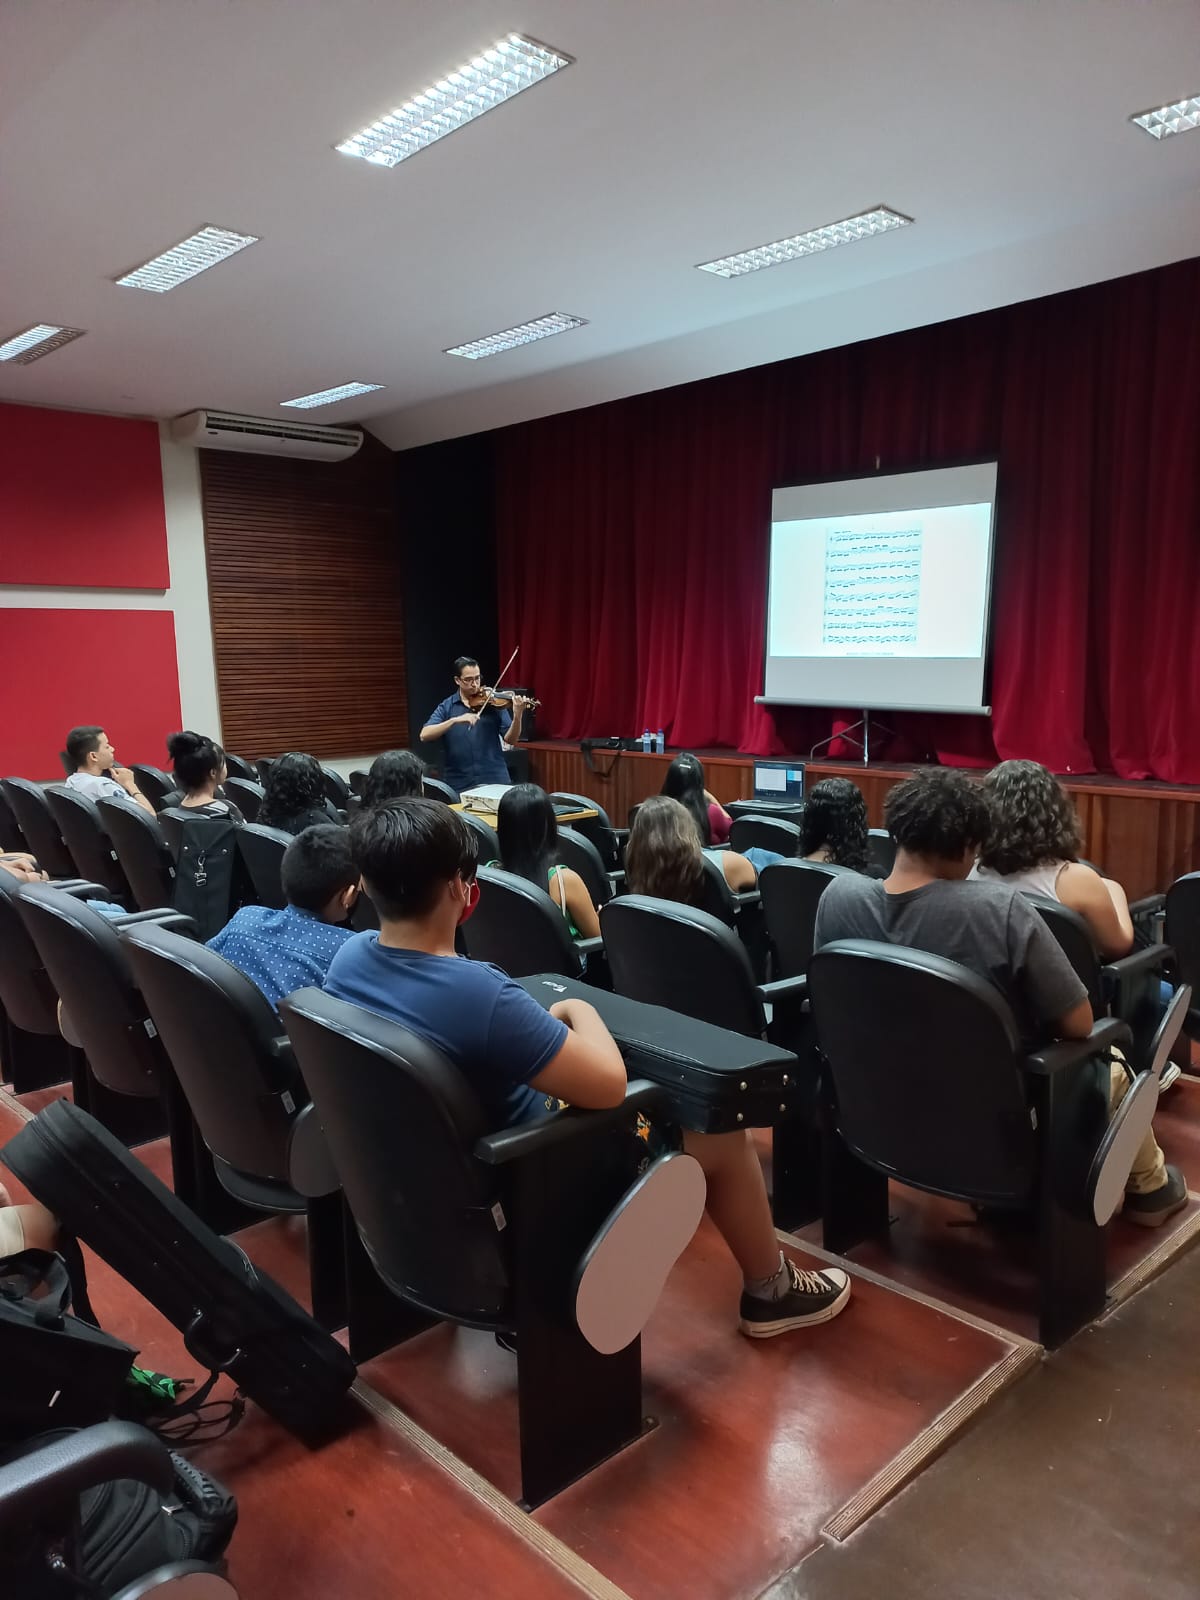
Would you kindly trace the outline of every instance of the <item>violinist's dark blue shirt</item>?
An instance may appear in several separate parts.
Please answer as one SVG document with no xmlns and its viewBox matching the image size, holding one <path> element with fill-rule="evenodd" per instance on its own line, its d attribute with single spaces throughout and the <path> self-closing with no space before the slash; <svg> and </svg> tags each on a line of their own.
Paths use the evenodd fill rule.
<svg viewBox="0 0 1200 1600">
<path fill-rule="evenodd" d="M 440 740 L 440 762 L 443 780 L 461 793 L 465 790 L 484 784 L 507 784 L 510 780 L 504 757 L 502 741 L 512 722 L 511 711 L 501 707 L 489 706 L 480 713 L 478 722 L 473 726 L 462 724 L 452 727 Z M 442 724 L 468 711 L 457 691 L 439 704 L 427 720 L 426 726 Z"/>
</svg>

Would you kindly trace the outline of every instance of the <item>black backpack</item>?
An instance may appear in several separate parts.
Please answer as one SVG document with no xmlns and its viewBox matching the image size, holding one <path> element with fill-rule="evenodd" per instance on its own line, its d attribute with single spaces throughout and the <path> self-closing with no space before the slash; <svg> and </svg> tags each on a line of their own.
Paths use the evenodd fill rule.
<svg viewBox="0 0 1200 1600">
<path fill-rule="evenodd" d="M 173 808 L 159 814 L 175 858 L 174 909 L 192 919 L 196 926 L 198 939 L 205 942 L 223 929 L 240 902 L 243 876 L 236 841 L 237 826 L 229 819 L 202 817 L 182 808 Z"/>
</svg>

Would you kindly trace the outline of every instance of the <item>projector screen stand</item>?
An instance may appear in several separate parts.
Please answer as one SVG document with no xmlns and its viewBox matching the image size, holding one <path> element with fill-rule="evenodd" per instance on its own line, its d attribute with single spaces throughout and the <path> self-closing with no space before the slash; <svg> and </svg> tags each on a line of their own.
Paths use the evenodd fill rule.
<svg viewBox="0 0 1200 1600">
<path fill-rule="evenodd" d="M 817 753 L 839 739 L 843 739 L 862 750 L 862 765 L 868 765 L 870 757 L 870 735 L 872 726 L 880 733 L 893 736 L 896 731 L 888 725 L 872 718 L 869 710 L 864 710 L 862 718 L 815 744 L 809 752 L 809 759 L 813 759 Z M 862 730 L 861 738 L 854 733 L 858 728 Z"/>
</svg>

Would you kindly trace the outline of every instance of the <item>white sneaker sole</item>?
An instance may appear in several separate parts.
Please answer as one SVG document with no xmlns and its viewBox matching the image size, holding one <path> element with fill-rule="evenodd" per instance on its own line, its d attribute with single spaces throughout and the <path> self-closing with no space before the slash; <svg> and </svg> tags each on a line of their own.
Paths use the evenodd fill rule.
<svg viewBox="0 0 1200 1600">
<path fill-rule="evenodd" d="M 739 1320 L 739 1331 L 749 1338 L 769 1338 L 788 1332 L 820 1325 L 836 1318 L 845 1307 L 851 1296 L 852 1283 L 848 1280 L 837 1297 L 821 1310 L 802 1317 L 786 1317 L 771 1322 L 753 1323 L 743 1320 Z"/>
</svg>

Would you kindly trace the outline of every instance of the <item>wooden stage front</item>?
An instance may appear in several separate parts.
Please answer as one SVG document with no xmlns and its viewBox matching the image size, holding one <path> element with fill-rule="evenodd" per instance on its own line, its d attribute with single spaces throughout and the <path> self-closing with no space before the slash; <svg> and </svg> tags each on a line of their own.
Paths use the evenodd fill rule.
<svg viewBox="0 0 1200 1600">
<path fill-rule="evenodd" d="M 1163 890 L 1180 875 L 1200 868 L 1200 787 L 1174 786 L 1150 780 L 1124 780 L 1103 774 L 1064 779 L 1078 809 L 1084 832 L 1084 854 L 1122 884 L 1132 899 Z M 671 756 L 632 752 L 594 751 L 595 772 L 589 770 L 577 742 L 535 741 L 523 746 L 529 753 L 531 779 L 549 791 L 585 794 L 605 808 L 615 825 L 624 825 L 629 808 L 659 791 Z M 884 797 L 894 784 L 913 770 L 913 766 L 796 758 L 806 766 L 806 786 L 830 776 L 849 777 L 864 790 L 871 826 L 882 826 Z M 752 798 L 754 757 L 697 751 L 705 765 L 707 787 L 721 802 Z"/>
</svg>

